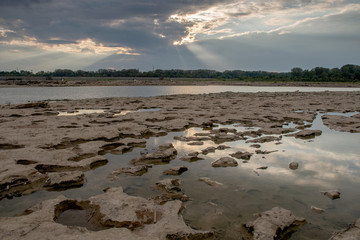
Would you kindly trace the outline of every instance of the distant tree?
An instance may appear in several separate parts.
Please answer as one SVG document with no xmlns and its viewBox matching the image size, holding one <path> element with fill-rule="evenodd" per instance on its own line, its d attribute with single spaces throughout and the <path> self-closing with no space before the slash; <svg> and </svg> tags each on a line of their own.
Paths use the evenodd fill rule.
<svg viewBox="0 0 360 240">
<path fill-rule="evenodd" d="M 291 71 L 291 79 L 294 80 L 300 80 L 302 78 L 303 74 L 303 69 L 299 67 L 294 67 L 296 68 L 292 68 Z"/>
</svg>

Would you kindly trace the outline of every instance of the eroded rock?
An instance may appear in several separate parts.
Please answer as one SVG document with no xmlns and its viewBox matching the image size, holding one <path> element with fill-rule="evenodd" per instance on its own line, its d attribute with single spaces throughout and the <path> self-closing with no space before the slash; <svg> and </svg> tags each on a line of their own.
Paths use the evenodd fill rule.
<svg viewBox="0 0 360 240">
<path fill-rule="evenodd" d="M 156 185 L 162 192 L 163 190 L 163 195 L 160 197 L 156 199 L 161 203 L 173 200 L 189 201 L 189 197 L 185 195 L 182 191 L 180 187 L 180 179 L 174 179 L 168 178 L 160 181 L 156 183 Z"/>
<path fill-rule="evenodd" d="M 120 174 L 124 174 L 132 176 L 140 176 L 144 174 L 149 170 L 147 169 L 153 167 L 150 165 L 138 165 L 140 166 L 135 166 L 131 167 L 116 169 L 114 170 L 111 175 L 114 176 L 116 176 Z"/>
<path fill-rule="evenodd" d="M 123 192 L 122 188 L 110 188 L 103 194 L 92 197 L 88 200 L 80 200 L 68 199 L 61 195 L 55 199 L 47 200 L 29 210 L 26 215 L 15 217 L 0 218 L 0 238 L 5 240 L 25 238 L 31 240 L 41 239 L 48 235 L 51 239 L 118 239 L 123 240 L 134 239 L 138 240 L 153 239 L 159 240 L 165 239 L 169 236 L 196 236 L 196 239 L 212 239 L 215 233 L 204 231 L 197 231 L 192 229 L 185 224 L 181 215 L 179 215 L 182 206 L 180 201 L 170 201 L 160 205 L 154 201 L 139 197 L 130 196 Z M 87 211 L 79 220 L 73 219 L 72 226 L 58 220 L 62 213 L 69 210 L 78 211 Z M 78 225 L 76 221 L 85 222 L 90 222 L 92 226 L 98 226 L 89 230 L 88 226 Z"/>
<path fill-rule="evenodd" d="M 56 189 L 64 188 L 79 187 L 83 185 L 85 181 L 85 177 L 83 172 L 77 171 L 73 171 L 71 172 L 59 172 L 47 173 L 47 174 L 49 178 L 46 182 L 45 187 Z"/>
<path fill-rule="evenodd" d="M 317 213 L 319 213 L 319 214 L 324 212 L 325 210 L 324 209 L 313 206 L 311 206 L 311 210 Z"/>
<path fill-rule="evenodd" d="M 130 163 L 135 165 L 152 164 L 156 164 L 167 163 L 169 162 L 176 157 L 177 153 L 177 151 L 171 143 L 167 144 L 161 145 L 156 149 L 153 149 L 153 152 L 148 153 L 148 152 L 143 153 L 141 157 L 140 158 L 131 160 Z"/>
<path fill-rule="evenodd" d="M 244 227 L 247 233 L 250 233 L 251 235 L 248 239 L 282 239 L 286 236 L 288 237 L 307 221 L 303 218 L 297 217 L 288 210 L 283 208 L 277 207 L 271 208 L 273 209 L 258 214 L 258 218 L 254 221 L 244 224 Z"/>
<path fill-rule="evenodd" d="M 212 166 L 215 167 L 234 167 L 238 166 L 238 164 L 236 160 L 232 158 L 228 157 L 223 157 L 219 159 L 213 162 L 212 161 Z"/>
<path fill-rule="evenodd" d="M 197 160 L 202 160 L 205 158 L 198 157 L 199 153 L 197 152 L 192 152 L 190 153 L 186 156 L 181 157 L 180 160 L 190 162 L 199 161 Z"/>
<path fill-rule="evenodd" d="M 253 154 L 248 152 L 243 152 L 239 151 L 237 152 L 229 155 L 236 158 L 238 159 L 249 160 L 250 160 L 250 159 Z"/>
<path fill-rule="evenodd" d="M 296 133 L 288 135 L 286 136 L 294 136 L 295 138 L 306 139 L 311 139 L 317 137 L 315 136 L 319 136 L 323 133 L 322 132 L 321 130 L 303 130 L 301 131 L 300 131 Z"/>
</svg>

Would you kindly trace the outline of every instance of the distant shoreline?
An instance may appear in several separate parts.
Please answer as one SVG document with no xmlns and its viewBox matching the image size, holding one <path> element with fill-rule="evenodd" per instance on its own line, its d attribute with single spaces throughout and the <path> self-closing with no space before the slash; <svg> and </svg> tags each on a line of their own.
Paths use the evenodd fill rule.
<svg viewBox="0 0 360 240">
<path fill-rule="evenodd" d="M 178 78 L 161 80 L 156 78 L 110 78 L 55 78 L 52 80 L 45 80 L 41 78 L 30 78 L 19 80 L 0 80 L 0 88 L 15 87 L 64 87 L 87 86 L 190 86 L 188 85 L 201 86 L 217 85 L 226 86 L 282 86 L 315 87 L 347 87 L 351 88 L 356 87 L 360 87 L 360 83 L 348 82 L 292 82 L 248 81 L 233 80 L 195 79 Z"/>
</svg>

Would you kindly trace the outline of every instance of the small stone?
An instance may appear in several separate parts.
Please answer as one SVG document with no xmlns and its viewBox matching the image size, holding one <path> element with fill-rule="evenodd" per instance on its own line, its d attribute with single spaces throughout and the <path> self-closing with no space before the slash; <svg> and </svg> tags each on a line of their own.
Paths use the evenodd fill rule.
<svg viewBox="0 0 360 240">
<path fill-rule="evenodd" d="M 211 178 L 205 177 L 201 177 L 197 180 L 204 182 L 209 185 L 212 186 L 222 186 L 223 184 L 219 182 L 209 179 Z"/>
<path fill-rule="evenodd" d="M 259 167 L 256 169 L 265 170 L 269 167 L 267 166 L 260 166 L 262 167 Z"/>
<path fill-rule="evenodd" d="M 313 206 L 311 206 L 311 210 L 313 210 L 315 212 L 320 214 L 324 212 L 326 210 Z"/>
<path fill-rule="evenodd" d="M 333 200 L 339 198 L 340 198 L 340 192 L 339 192 L 336 190 L 330 190 L 326 191 L 322 191 L 321 193 L 326 196 Z"/>
<path fill-rule="evenodd" d="M 249 146 L 255 148 L 260 148 L 262 146 L 259 144 L 253 144 Z"/>
<path fill-rule="evenodd" d="M 199 146 L 205 144 L 201 141 L 195 141 L 193 142 L 186 143 L 189 145 L 194 146 Z"/>
<path fill-rule="evenodd" d="M 296 162 L 292 162 L 289 164 L 289 168 L 293 170 L 294 170 L 298 169 L 299 164 Z"/>
</svg>

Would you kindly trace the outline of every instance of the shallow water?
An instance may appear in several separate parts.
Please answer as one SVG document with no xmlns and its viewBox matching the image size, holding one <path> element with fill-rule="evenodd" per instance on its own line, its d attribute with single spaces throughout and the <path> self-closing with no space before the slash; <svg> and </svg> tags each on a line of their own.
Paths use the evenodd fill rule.
<svg viewBox="0 0 360 240">
<path fill-rule="evenodd" d="M 275 87 L 253 86 L 84 86 L 82 87 L 27 87 L 5 88 L 0 88 L 0 104 L 16 104 L 37 101 L 70 99 L 74 100 L 92 98 L 123 97 L 147 97 L 164 95 L 183 94 L 192 94 L 215 93 L 230 91 L 233 92 L 286 92 L 293 92 L 297 91 L 306 92 L 337 91 L 360 91 L 360 88 L 337 88 L 315 87 Z"/>
<path fill-rule="evenodd" d="M 136 148 L 132 151 L 121 155 L 117 155 L 109 153 L 105 155 L 109 163 L 92 171 L 86 172 L 86 182 L 83 187 L 59 192 L 50 192 L 42 191 L 26 196 L 9 200 L 5 199 L 0 202 L 0 216 L 12 216 L 41 201 L 62 194 L 70 198 L 86 199 L 91 196 L 103 193 L 104 188 L 116 186 L 122 186 L 125 192 L 131 195 L 147 197 L 153 197 L 161 193 L 155 189 L 155 182 L 168 177 L 161 173 L 172 166 L 186 166 L 189 170 L 176 177 L 181 179 L 181 187 L 184 193 L 193 200 L 183 204 L 187 207 L 183 215 L 186 222 L 193 228 L 207 230 L 215 229 L 222 232 L 224 239 L 239 239 L 241 224 L 254 220 L 253 213 L 265 211 L 277 206 L 289 209 L 297 216 L 306 218 L 308 223 L 300 228 L 298 232 L 294 233 L 291 239 L 328 239 L 332 232 L 346 227 L 360 217 L 360 194 L 357 190 L 360 182 L 360 150 L 358 146 L 360 139 L 360 133 L 348 133 L 332 130 L 323 125 L 321 117 L 324 113 L 318 113 L 310 129 L 322 129 L 322 135 L 309 140 L 296 139 L 292 137 L 283 136 L 279 145 L 274 142 L 261 144 L 261 150 L 278 151 L 268 154 L 255 154 L 255 148 L 250 147 L 251 143 L 247 143 L 243 140 L 223 143 L 231 148 L 200 156 L 205 159 L 194 162 L 184 162 L 179 159 L 193 151 L 200 151 L 210 146 L 218 146 L 213 141 L 205 141 L 203 146 L 190 146 L 185 142 L 174 140 L 174 136 L 193 136 L 197 133 L 209 131 L 198 128 L 191 128 L 182 132 L 174 132 L 162 137 L 152 137 L 147 140 L 146 148 L 151 149 L 159 145 L 171 142 L 179 152 L 177 158 L 165 165 L 154 165 L 146 174 L 137 177 L 122 175 L 116 180 L 112 180 L 109 176 L 114 169 L 128 166 L 129 161 L 140 156 L 141 148 Z M 213 168 L 210 162 L 238 151 L 248 151 L 254 153 L 249 162 L 238 161 L 239 167 Z M 319 192 L 334 189 L 341 191 L 341 199 L 332 200 Z M 208 177 L 223 184 L 223 186 L 213 187 L 207 185 L 203 182 L 198 181 L 198 177 Z M 234 128 L 240 131 L 247 131 L 244 127 L 233 125 L 222 125 L 218 127 Z M 299 162 L 299 167 L 296 171 L 288 168 L 290 162 Z M 309 207 L 315 206 L 326 210 L 321 214 L 315 213 Z M 266 170 L 256 169 L 262 166 L 268 166 Z M 347 113 L 348 117 L 358 113 Z"/>
</svg>

